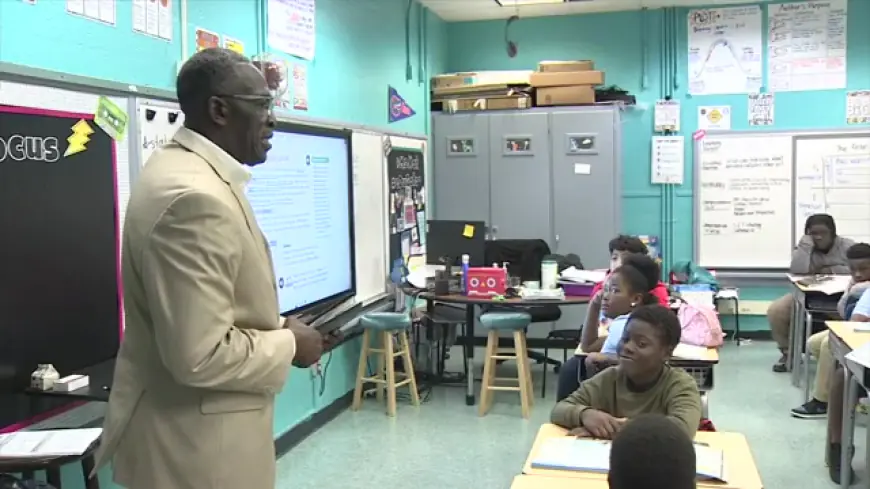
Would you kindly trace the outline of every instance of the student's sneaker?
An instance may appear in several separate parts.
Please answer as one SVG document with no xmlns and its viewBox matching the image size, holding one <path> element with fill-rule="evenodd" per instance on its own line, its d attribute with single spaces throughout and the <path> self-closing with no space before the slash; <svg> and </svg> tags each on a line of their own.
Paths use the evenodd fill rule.
<svg viewBox="0 0 870 489">
<path fill-rule="evenodd" d="M 791 410 L 792 416 L 804 419 L 812 419 L 825 417 L 827 413 L 827 403 L 812 398 L 810 401 L 798 407 Z"/>
<path fill-rule="evenodd" d="M 778 361 L 773 366 L 772 370 L 777 373 L 783 373 L 788 371 L 787 363 L 788 359 L 786 354 L 784 352 Z"/>
</svg>

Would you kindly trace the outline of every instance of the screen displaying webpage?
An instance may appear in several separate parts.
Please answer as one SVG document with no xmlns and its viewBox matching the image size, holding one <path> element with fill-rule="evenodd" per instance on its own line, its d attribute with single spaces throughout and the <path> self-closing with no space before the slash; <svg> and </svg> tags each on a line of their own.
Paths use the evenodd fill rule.
<svg viewBox="0 0 870 489">
<path fill-rule="evenodd" d="M 279 307 L 282 313 L 292 312 L 325 298 L 353 289 L 352 240 L 350 222 L 352 211 L 349 198 L 349 169 L 347 140 L 339 137 L 275 131 L 267 162 L 252 168 L 252 178 L 247 188 L 247 194 L 258 223 L 270 246 L 278 290 Z"/>
</svg>

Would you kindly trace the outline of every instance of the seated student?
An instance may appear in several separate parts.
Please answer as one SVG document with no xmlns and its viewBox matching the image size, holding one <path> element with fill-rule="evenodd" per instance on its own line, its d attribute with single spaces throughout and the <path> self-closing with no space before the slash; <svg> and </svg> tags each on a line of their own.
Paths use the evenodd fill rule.
<svg viewBox="0 0 870 489">
<path fill-rule="evenodd" d="M 613 439 L 610 454 L 610 469 L 608 475 L 609 489 L 694 489 L 696 485 L 696 455 L 693 440 L 675 423 L 664 416 L 651 414 L 641 415 L 627 423 Z"/>
<path fill-rule="evenodd" d="M 791 410 L 792 416 L 805 419 L 823 417 L 827 415 L 830 373 L 833 363 L 828 342 L 829 332 L 825 330 L 811 336 L 807 343 L 807 349 L 818 361 L 814 385 L 813 398 L 804 404 Z M 837 307 L 840 318 L 849 319 L 852 311 L 863 291 L 870 287 L 870 244 L 864 243 L 857 243 L 849 248 L 847 252 L 849 267 L 852 278 Z"/>
<path fill-rule="evenodd" d="M 589 304 L 586 321 L 581 334 L 581 346 L 583 350 L 590 353 L 585 357 L 585 363 L 581 366 L 581 357 L 576 356 L 564 363 L 560 370 L 557 391 L 557 401 L 562 400 L 578 389 L 581 377 L 591 377 L 594 373 L 617 363 L 617 347 L 630 312 L 643 304 L 656 304 L 659 300 L 651 294 L 659 280 L 659 266 L 646 254 L 630 254 L 622 258 L 622 266 L 616 268 L 610 275 L 604 289 L 597 292 Z M 599 337 L 600 317 L 609 320 L 609 328 L 607 337 Z"/>
<path fill-rule="evenodd" d="M 643 414 L 658 414 L 665 415 L 691 437 L 695 435 L 700 423 L 702 411 L 700 394 L 695 379 L 681 369 L 671 367 L 668 362 L 680 340 L 681 328 L 677 316 L 663 305 L 646 305 L 633 311 L 625 327 L 619 347 L 619 365 L 609 368 L 583 383 L 577 391 L 556 404 L 551 414 L 551 423 L 573 430 L 581 429 L 579 434 L 587 433 L 596 438 L 612 438 L 623 426 L 627 420 Z"/>
<path fill-rule="evenodd" d="M 610 265 L 608 269 L 608 276 L 619 267 L 622 263 L 623 258 L 630 255 L 648 255 L 648 248 L 638 237 L 627 235 L 618 235 L 609 242 L 609 249 L 611 254 Z M 652 293 L 659 301 L 663 305 L 668 306 L 669 296 L 667 286 L 659 281 Z M 593 288 L 592 292 L 592 296 L 602 289 L 606 281 L 606 277 L 605 280 L 596 284 Z"/>
<path fill-rule="evenodd" d="M 843 398 L 845 387 L 845 382 L 842 365 L 837 365 L 830 379 L 827 435 L 829 476 L 834 483 L 840 484 L 841 453 L 843 449 L 849 449 L 850 457 L 854 452 L 854 447 L 843 447 L 841 438 L 843 419 Z M 861 295 L 849 319 L 856 322 L 870 322 L 870 289 L 866 289 Z M 850 468 L 851 480 L 855 480 L 854 472 Z"/>
<path fill-rule="evenodd" d="M 799 241 L 791 257 L 790 274 L 844 274 L 849 273 L 847 250 L 855 243 L 851 240 L 837 235 L 834 219 L 829 214 L 816 214 L 808 217 L 805 223 L 805 234 Z M 789 293 L 774 301 L 767 310 L 767 316 L 773 338 L 777 343 L 781 354 L 780 358 L 773 367 L 774 372 L 787 372 L 786 360 L 788 356 L 793 300 L 792 294 Z"/>
</svg>

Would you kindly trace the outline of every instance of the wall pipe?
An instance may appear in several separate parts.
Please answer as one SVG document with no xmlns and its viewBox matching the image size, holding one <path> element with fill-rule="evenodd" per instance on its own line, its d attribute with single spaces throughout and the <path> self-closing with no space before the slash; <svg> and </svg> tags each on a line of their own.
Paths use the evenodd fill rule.
<svg viewBox="0 0 870 489">
<path fill-rule="evenodd" d="M 179 4 L 180 8 L 180 21 L 181 25 L 180 30 L 181 44 L 180 42 L 181 54 L 180 63 L 182 63 L 187 59 L 188 55 L 189 40 L 188 37 L 188 0 L 180 0 Z"/>
<path fill-rule="evenodd" d="M 413 69 L 411 61 L 411 41 L 410 37 L 411 23 L 411 14 L 414 1 L 412 0 L 408 0 L 405 18 L 405 40 L 406 62 L 406 81 L 410 81 L 413 80 Z"/>
<path fill-rule="evenodd" d="M 640 39 L 641 43 L 641 90 L 644 91 L 648 89 L 649 83 L 649 68 L 648 64 L 649 60 L 649 51 L 648 32 L 649 10 L 645 7 L 640 10 L 641 30 L 641 35 Z"/>
<path fill-rule="evenodd" d="M 425 25 L 424 26 L 425 18 L 425 8 L 420 4 L 418 4 L 417 11 L 417 22 L 418 30 L 417 28 L 418 52 L 418 86 L 423 84 L 424 79 L 424 47 Z"/>
</svg>

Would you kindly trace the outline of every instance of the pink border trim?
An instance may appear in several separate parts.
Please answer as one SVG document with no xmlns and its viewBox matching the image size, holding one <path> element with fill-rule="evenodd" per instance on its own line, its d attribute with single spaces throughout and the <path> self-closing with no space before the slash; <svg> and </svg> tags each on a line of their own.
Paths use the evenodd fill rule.
<svg viewBox="0 0 870 489">
<path fill-rule="evenodd" d="M 112 151 L 112 158 L 113 180 L 115 200 L 116 247 L 116 268 L 118 292 L 119 316 L 119 344 L 123 337 L 124 327 L 123 289 L 121 271 L 121 237 L 122 229 L 120 219 L 120 203 L 118 197 L 118 155 L 117 142 L 113 140 L 111 147 Z M 94 120 L 95 116 L 91 114 L 37 108 L 6 105 L 0 104 L 0 112 L 7 113 L 46 116 L 60 118 Z M 4 433 L 19 430 L 25 427 L 65 412 L 85 403 L 81 402 L 74 402 L 69 405 L 58 408 L 6 427 L 0 427 L 0 433 Z"/>
</svg>

